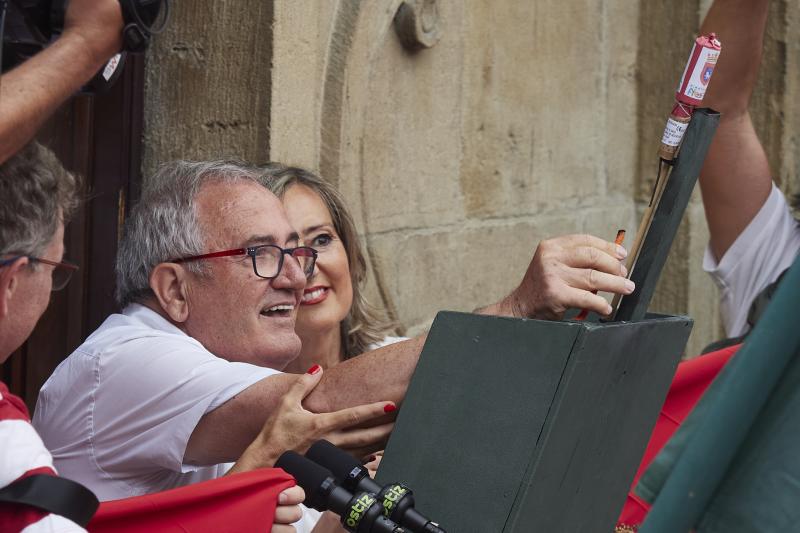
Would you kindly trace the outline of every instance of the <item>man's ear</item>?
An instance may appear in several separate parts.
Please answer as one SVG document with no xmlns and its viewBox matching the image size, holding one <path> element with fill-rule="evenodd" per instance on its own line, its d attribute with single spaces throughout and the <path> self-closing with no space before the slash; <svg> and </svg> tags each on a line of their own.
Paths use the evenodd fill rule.
<svg viewBox="0 0 800 533">
<path fill-rule="evenodd" d="M 154 267 L 149 278 L 149 284 L 159 304 L 163 310 L 174 322 L 179 323 L 185 322 L 189 315 L 189 307 L 187 299 L 187 288 L 188 278 L 186 270 L 177 263 L 160 263 Z"/>
<path fill-rule="evenodd" d="M 0 319 L 5 318 L 10 313 L 10 303 L 15 292 L 19 287 L 20 280 L 19 278 L 20 272 L 29 262 L 28 257 L 21 257 L 12 263 L 0 268 Z"/>
</svg>

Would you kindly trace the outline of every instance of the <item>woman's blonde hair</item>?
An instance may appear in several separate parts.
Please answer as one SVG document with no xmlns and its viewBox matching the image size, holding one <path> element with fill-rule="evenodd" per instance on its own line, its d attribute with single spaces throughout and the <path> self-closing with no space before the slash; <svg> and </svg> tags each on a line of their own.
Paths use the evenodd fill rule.
<svg viewBox="0 0 800 533">
<path fill-rule="evenodd" d="M 259 181 L 281 199 L 292 185 L 303 185 L 315 191 L 320 197 L 328 209 L 335 229 L 344 246 L 348 260 L 353 293 L 352 305 L 340 328 L 344 358 L 348 359 L 367 351 L 371 345 L 384 339 L 395 328 L 384 311 L 368 302 L 362 292 L 367 273 L 366 261 L 353 219 L 346 207 L 343 198 L 333 186 L 312 172 L 296 167 L 287 167 L 277 163 L 269 163 L 262 166 Z"/>
</svg>

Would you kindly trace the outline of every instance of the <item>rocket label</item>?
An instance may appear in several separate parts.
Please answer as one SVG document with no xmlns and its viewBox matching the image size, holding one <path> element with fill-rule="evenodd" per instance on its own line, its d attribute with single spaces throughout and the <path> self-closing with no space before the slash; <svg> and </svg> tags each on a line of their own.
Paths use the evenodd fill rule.
<svg viewBox="0 0 800 533">
<path fill-rule="evenodd" d="M 662 144 L 672 147 L 677 147 L 680 143 L 688 126 L 688 122 L 679 122 L 671 118 L 668 121 L 662 137 Z"/>
<path fill-rule="evenodd" d="M 701 104 L 719 57 L 722 45 L 713 32 L 707 35 L 702 35 L 696 38 L 675 94 L 675 103 L 663 133 L 659 154 L 662 161 L 673 161 L 690 121 L 694 108 Z"/>
<path fill-rule="evenodd" d="M 688 105 L 696 106 L 700 104 L 705 94 L 708 83 L 712 75 L 718 59 L 720 51 L 716 49 L 695 44 L 695 48 L 693 50 L 681 81 L 676 95 L 676 99 L 681 102 Z"/>
</svg>

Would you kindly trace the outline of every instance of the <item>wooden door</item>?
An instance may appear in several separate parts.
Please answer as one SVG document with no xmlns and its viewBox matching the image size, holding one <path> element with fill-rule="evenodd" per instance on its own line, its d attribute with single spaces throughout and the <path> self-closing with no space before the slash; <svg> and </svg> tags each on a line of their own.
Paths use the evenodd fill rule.
<svg viewBox="0 0 800 533">
<path fill-rule="evenodd" d="M 53 293 L 50 305 L 27 342 L 0 368 L 0 376 L 14 394 L 21 395 L 32 412 L 40 388 L 58 364 L 67 356 L 110 314 L 116 311 L 114 263 L 122 223 L 130 205 L 138 196 L 141 179 L 141 138 L 143 110 L 144 57 L 129 55 L 122 76 L 107 93 L 95 95 L 77 95 L 64 104 L 44 126 L 37 137 L 40 141 L 53 149 L 67 169 L 81 176 L 84 201 L 65 230 L 65 257 L 81 267 L 64 290 Z"/>
</svg>

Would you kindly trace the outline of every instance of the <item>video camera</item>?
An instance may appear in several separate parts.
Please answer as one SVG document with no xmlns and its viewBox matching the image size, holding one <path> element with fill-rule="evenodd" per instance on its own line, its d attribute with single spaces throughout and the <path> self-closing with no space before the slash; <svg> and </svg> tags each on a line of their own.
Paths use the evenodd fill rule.
<svg viewBox="0 0 800 533">
<path fill-rule="evenodd" d="M 2 39 L 2 60 L 0 69 L 4 72 L 25 61 L 52 43 L 63 31 L 65 14 L 69 0 L 0 0 L 0 35 Z M 162 31 L 168 22 L 170 6 L 170 0 L 120 0 L 124 20 L 123 39 L 123 50 L 112 58 L 83 90 L 89 92 L 101 92 L 112 86 L 122 71 L 127 53 L 144 52 L 152 36 Z"/>
</svg>

